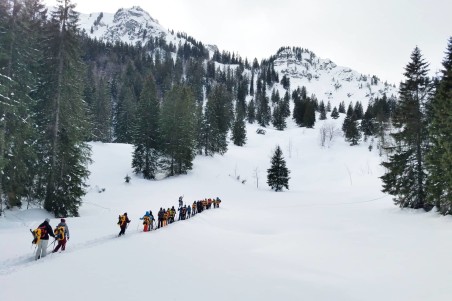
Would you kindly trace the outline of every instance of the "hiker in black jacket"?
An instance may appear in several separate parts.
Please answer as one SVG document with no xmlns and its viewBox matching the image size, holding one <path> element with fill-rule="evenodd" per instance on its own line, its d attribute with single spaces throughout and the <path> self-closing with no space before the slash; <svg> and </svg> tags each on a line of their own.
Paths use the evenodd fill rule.
<svg viewBox="0 0 452 301">
<path fill-rule="evenodd" d="M 38 228 L 41 229 L 41 237 L 38 243 L 37 244 L 37 248 L 35 256 L 35 260 L 37 260 L 46 256 L 47 255 L 47 251 L 49 236 L 55 237 L 53 230 L 49 223 L 49 218 L 46 218 L 44 222 L 40 224 Z"/>
<path fill-rule="evenodd" d="M 120 231 L 118 235 L 118 237 L 125 234 L 125 231 L 127 227 L 130 222 L 129 217 L 128 219 L 127 213 L 122 214 L 124 215 L 119 216 L 119 218 L 118 225 L 119 225 L 121 230 Z"/>
<path fill-rule="evenodd" d="M 157 228 L 163 227 L 163 210 L 161 207 L 158 213 L 158 224 Z"/>
</svg>

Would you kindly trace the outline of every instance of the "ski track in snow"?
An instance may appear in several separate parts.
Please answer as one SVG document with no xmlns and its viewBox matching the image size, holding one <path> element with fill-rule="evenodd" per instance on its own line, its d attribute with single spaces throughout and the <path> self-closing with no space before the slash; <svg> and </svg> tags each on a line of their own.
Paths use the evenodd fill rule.
<svg viewBox="0 0 452 301">
<path fill-rule="evenodd" d="M 51 260 L 55 254 L 50 251 L 55 247 L 56 243 L 50 242 L 49 243 L 47 252 L 47 256 L 41 259 L 37 260 L 34 259 L 36 248 L 37 247 L 33 248 L 33 252 L 30 256 L 26 255 L 21 256 L 16 258 L 4 261 L 0 263 L 0 275 L 7 275 L 18 271 L 32 265 L 37 264 L 42 264 L 49 260 Z M 139 227 L 136 231 L 134 231 L 128 227 L 126 233 L 127 234 L 120 237 L 118 237 L 118 234 L 111 235 L 107 235 L 99 238 L 91 239 L 85 242 L 81 243 L 71 244 L 69 249 L 64 251 L 60 251 L 56 253 L 70 253 L 78 252 L 85 249 L 101 245 L 107 243 L 112 242 L 114 238 L 122 239 L 126 236 L 128 237 L 133 236 L 144 233 Z M 196 217 L 199 213 L 185 220 L 175 220 L 173 224 L 182 221 L 186 221 Z M 154 222 L 154 229 L 148 232 L 152 233 L 158 230 Z M 164 229 L 172 224 L 169 224 L 161 229 Z M 107 209 L 109 209 L 104 207 L 98 206 Z"/>
</svg>

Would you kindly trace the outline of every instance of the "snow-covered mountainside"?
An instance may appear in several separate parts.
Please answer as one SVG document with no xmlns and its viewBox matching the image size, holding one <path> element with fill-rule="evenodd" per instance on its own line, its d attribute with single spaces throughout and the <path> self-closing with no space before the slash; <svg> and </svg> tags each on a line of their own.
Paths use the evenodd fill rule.
<svg viewBox="0 0 452 301">
<path fill-rule="evenodd" d="M 272 59 L 275 69 L 281 78 L 285 75 L 290 78 L 292 90 L 302 86 L 306 87 L 309 95 L 315 94 L 318 100 L 326 103 L 330 101 L 332 106 L 336 106 L 343 100 L 347 106 L 350 102 L 360 101 L 365 108 L 370 100 L 377 97 L 382 97 L 384 93 L 388 97 L 397 95 L 397 88 L 392 84 L 387 83 L 372 75 L 362 74 L 349 68 L 337 66 L 332 60 L 318 58 L 312 51 L 300 48 L 282 48 Z M 190 41 L 161 26 L 158 21 L 140 7 L 133 7 L 128 9 L 120 9 L 114 14 L 103 13 L 81 14 L 80 19 L 80 26 L 88 36 L 103 41 L 112 43 L 119 41 L 135 45 L 140 42 L 143 46 L 151 38 L 163 38 L 167 44 L 171 43 L 176 47 Z M 211 55 L 218 50 L 217 46 L 205 44 Z"/>
<path fill-rule="evenodd" d="M 397 88 L 393 85 L 382 81 L 375 76 L 365 75 L 346 67 L 342 67 L 337 65 L 329 59 L 322 59 L 318 57 L 312 52 L 306 49 L 297 48 L 295 52 L 292 48 L 287 48 L 278 52 L 274 61 L 275 70 L 280 74 L 280 78 L 284 75 L 290 77 L 291 83 L 291 87 L 305 86 L 309 94 L 315 94 L 318 100 L 326 103 L 330 101 L 332 106 L 336 106 L 343 100 L 347 106 L 350 101 L 354 102 L 359 101 L 366 107 L 369 100 L 376 98 L 381 98 L 384 94 L 388 97 L 397 95 Z"/>
<path fill-rule="evenodd" d="M 86 32 L 91 37 L 102 41 L 114 43 L 114 42 L 119 41 L 135 45 L 138 42 L 144 43 L 152 37 L 160 37 L 164 38 L 168 35 L 171 35 L 169 31 L 161 26 L 157 20 L 153 18 L 145 11 L 139 7 L 133 7 L 129 9 L 120 9 L 114 14 L 99 12 L 101 13 L 80 14 L 80 28 Z"/>
</svg>

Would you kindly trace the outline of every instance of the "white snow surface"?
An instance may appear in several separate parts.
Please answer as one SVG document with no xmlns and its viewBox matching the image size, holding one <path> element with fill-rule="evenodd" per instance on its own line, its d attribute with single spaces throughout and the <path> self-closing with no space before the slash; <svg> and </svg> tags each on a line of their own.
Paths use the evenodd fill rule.
<svg viewBox="0 0 452 301">
<path fill-rule="evenodd" d="M 256 126 L 248 125 L 248 142 L 243 148 L 229 144 L 229 150 L 224 156 L 196 157 L 193 170 L 185 175 L 154 181 L 144 180 L 132 173 L 131 164 L 132 145 L 91 143 L 94 163 L 90 166 L 89 190 L 80 209 L 80 218 L 66 218 L 71 234 L 66 251 L 49 255 L 35 262 L 29 229 L 34 229 L 47 217 L 51 218 L 50 224 L 55 227 L 59 221 L 41 209 L 8 211 L 0 221 L 0 301 L 47 300 L 60 297 L 66 301 L 105 300 L 340 300 L 452 300 L 452 262 L 450 254 L 452 247 L 452 219 L 435 213 L 400 209 L 381 190 L 380 176 L 383 172 L 377 150 L 369 152 L 367 142 L 351 148 L 339 135 L 323 149 L 319 144 L 319 128 L 326 123 L 340 129 L 342 117 L 336 121 L 317 122 L 316 129 L 299 129 L 291 122 L 288 129 L 282 132 L 267 128 L 265 136 L 256 134 Z M 208 210 L 191 218 L 145 234 L 139 219 L 150 208 L 156 217 L 158 208 L 176 206 L 181 194 L 187 204 L 202 198 L 221 197 L 221 208 Z M 274 192 L 266 185 L 266 170 L 270 165 L 270 158 L 277 143 L 281 146 L 291 174 L 289 190 Z M 124 237 L 116 238 L 120 228 L 116 225 L 118 215 L 127 212 L 132 221 Z M 124 183 L 125 174 L 132 175 L 131 184 Z M 259 179 L 259 188 L 256 182 L 256 171 Z"/>
</svg>

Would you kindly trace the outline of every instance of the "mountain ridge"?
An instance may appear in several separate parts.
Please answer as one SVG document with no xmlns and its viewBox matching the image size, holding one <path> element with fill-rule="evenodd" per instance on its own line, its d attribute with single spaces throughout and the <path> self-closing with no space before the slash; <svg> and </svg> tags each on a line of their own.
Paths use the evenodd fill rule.
<svg viewBox="0 0 452 301">
<path fill-rule="evenodd" d="M 281 47 L 276 54 L 269 58 L 281 78 L 285 75 L 291 79 L 291 88 L 306 86 L 308 94 L 315 94 L 319 101 L 330 102 L 334 106 L 338 106 L 341 101 L 346 103 L 359 101 L 365 106 L 375 98 L 380 98 L 384 96 L 393 97 L 398 94 L 396 86 L 380 80 L 377 76 L 358 72 L 348 67 L 339 66 L 330 59 L 322 59 L 306 48 L 292 47 Z M 133 45 L 144 45 L 151 39 L 162 39 L 173 45 L 176 50 L 186 43 L 194 45 L 193 41 L 190 41 L 185 33 L 176 33 L 165 28 L 147 12 L 137 5 L 127 9 L 122 7 L 115 14 L 103 13 L 80 14 L 80 28 L 89 37 L 105 42 L 113 43 L 121 42 Z M 205 44 L 211 59 L 215 51 L 219 51 L 216 45 Z M 224 64 L 222 68 L 227 68 L 231 64 Z M 277 85 L 275 89 L 281 89 L 280 93 L 285 92 Z"/>
</svg>

